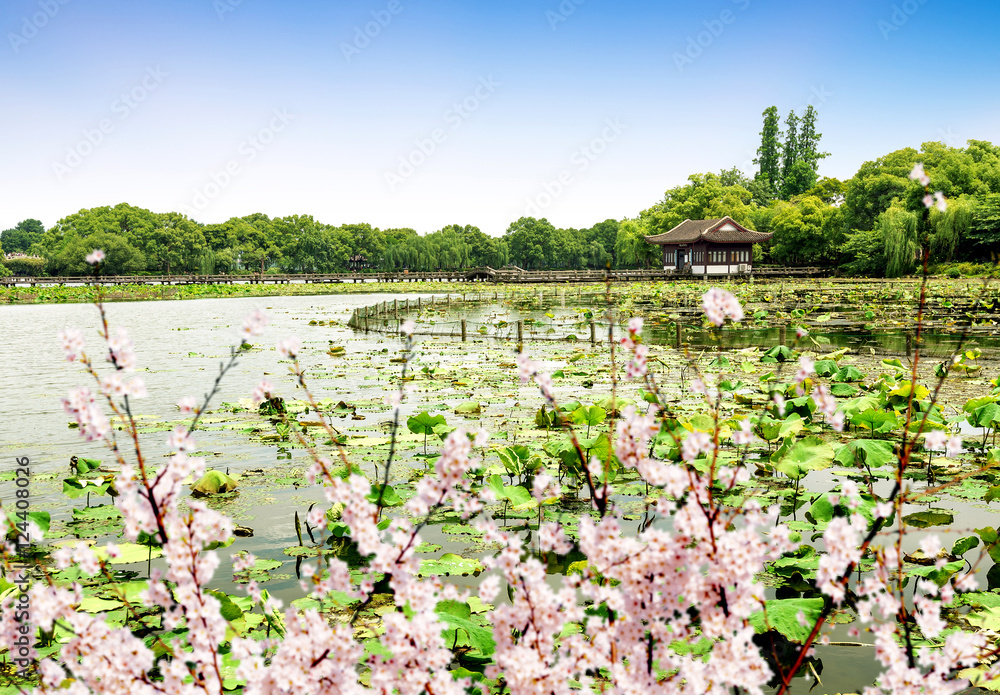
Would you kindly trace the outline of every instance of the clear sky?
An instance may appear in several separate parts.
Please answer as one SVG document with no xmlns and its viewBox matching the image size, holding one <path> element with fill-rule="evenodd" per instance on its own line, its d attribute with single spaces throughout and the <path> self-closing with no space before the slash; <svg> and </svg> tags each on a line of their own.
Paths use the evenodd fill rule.
<svg viewBox="0 0 1000 695">
<path fill-rule="evenodd" d="M 815 105 L 826 158 L 819 175 L 849 178 L 863 162 L 900 148 L 938 139 L 960 147 L 969 138 L 1000 142 L 1000 43 L 992 39 L 1000 25 L 1000 4 L 993 0 L 844 0 L 835 3 L 781 0 L 642 1 L 631 0 L 1 0 L 0 84 L 5 98 L 0 114 L 0 230 L 31 216 L 50 226 L 65 215 L 83 208 L 126 202 L 158 212 L 177 210 L 205 223 L 261 211 L 271 216 L 307 213 L 328 224 L 367 222 L 382 228 L 410 226 L 423 234 L 451 223 L 473 224 L 496 236 L 521 215 L 545 216 L 558 227 L 585 227 L 603 219 L 635 216 L 693 173 L 737 166 L 751 174 L 764 108 L 775 104 L 781 114 Z"/>
</svg>

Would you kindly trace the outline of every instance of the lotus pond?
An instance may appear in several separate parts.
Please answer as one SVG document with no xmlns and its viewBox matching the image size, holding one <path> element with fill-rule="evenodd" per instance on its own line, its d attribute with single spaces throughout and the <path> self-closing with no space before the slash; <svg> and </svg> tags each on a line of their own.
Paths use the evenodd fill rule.
<svg viewBox="0 0 1000 695">
<path fill-rule="evenodd" d="M 895 479 L 894 463 L 910 400 L 931 428 L 962 433 L 963 451 L 950 456 L 918 449 L 905 477 L 906 575 L 943 582 L 963 568 L 974 567 L 982 590 L 961 596 L 960 606 L 946 615 L 950 630 L 1000 630 L 1000 553 L 997 541 L 1000 477 L 995 436 L 1000 423 L 1000 347 L 992 319 L 994 291 L 952 281 L 931 284 L 917 382 L 912 383 L 909 357 L 918 346 L 912 334 L 919 287 L 914 284 L 809 282 L 733 286 L 747 312 L 740 327 L 711 330 L 701 322 L 698 301 L 705 286 L 679 283 L 613 288 L 611 321 L 617 339 L 633 314 L 646 318 L 650 368 L 671 404 L 652 452 L 665 462 L 681 460 L 675 439 L 715 427 L 701 396 L 691 391 L 695 365 L 720 391 L 722 461 L 748 456 L 754 476 L 729 494 L 733 505 L 750 496 L 781 507 L 783 520 L 803 539 L 802 549 L 777 561 L 760 578 L 768 587 L 770 635 L 796 643 L 807 635 L 795 616 L 815 614 L 822 602 L 812 585 L 822 543 L 816 539 L 839 510 L 829 494 L 847 477 L 866 488 L 861 510 L 873 524 L 876 499 L 887 494 Z M 311 506 L 324 501 L 321 488 L 306 481 L 310 446 L 329 453 L 341 446 L 350 465 L 379 481 L 391 443 L 391 409 L 385 396 L 398 388 L 406 355 L 389 317 L 368 333 L 346 327 L 355 309 L 400 298 L 396 293 L 110 303 L 110 322 L 130 328 L 150 393 L 139 412 L 147 461 L 168 457 L 165 433 L 184 421 L 175 404 L 180 397 L 207 392 L 247 312 L 261 307 L 271 318 L 266 341 L 244 350 L 199 430 L 197 445 L 213 473 L 192 487 L 241 526 L 215 579 L 235 631 L 250 635 L 280 629 L 280 616 L 256 611 L 239 587 L 252 579 L 287 604 L 318 606 L 303 596 L 297 580 L 303 558 L 324 551 L 352 561 L 350 547 L 337 543 L 337 514 L 328 514 L 324 548 L 317 548 L 320 533 L 304 521 Z M 426 301 L 409 312 L 421 335 L 408 364 L 408 391 L 384 504 L 398 508 L 432 467 L 442 438 L 458 425 L 481 426 L 492 434 L 476 481 L 499 500 L 489 511 L 530 541 L 540 521 L 587 512 L 589 501 L 579 478 L 580 460 L 562 427 L 572 427 L 590 455 L 607 455 L 615 419 L 629 406 L 644 408 L 649 394 L 623 378 L 621 356 L 613 371 L 608 357 L 608 298 L 600 288 L 542 287 L 496 293 L 467 289 L 446 303 Z M 2 306 L 5 399 L 8 405 L 0 446 L 11 465 L 0 473 L 0 499 L 13 499 L 13 458 L 27 456 L 32 462 L 31 512 L 47 533 L 40 558 L 61 544 L 119 539 L 122 518 L 113 503 L 106 449 L 78 441 L 58 401 L 84 375 L 64 360 L 54 335 L 66 325 L 86 329 L 89 344 L 98 343 L 95 308 L 80 304 Z M 818 647 L 808 681 L 798 678 L 797 692 L 858 692 L 878 674 L 869 635 L 851 636 L 853 613 L 838 612 L 830 644 Z M 483 558 L 496 550 L 456 515 L 437 515 L 423 533 L 421 572 L 463 587 L 480 582 Z M 83 610 L 102 613 L 142 634 L 160 627 L 156 612 L 129 619 L 117 596 L 140 592 L 150 569 L 162 562 L 155 547 L 123 544 L 114 583 L 87 581 Z M 454 646 L 456 673 L 480 673 L 492 650 L 487 605 L 474 601 L 441 609 Z M 634 527 L 670 524 L 650 511 L 651 490 L 632 471 L 616 468 L 610 474 L 614 502 Z M 814 357 L 818 380 L 828 384 L 848 425 L 840 434 L 792 384 L 801 352 Z M 536 387 L 519 383 L 513 325 L 526 325 L 523 347 L 552 372 L 558 409 L 546 408 Z M 301 361 L 320 410 L 306 404 L 271 345 L 291 333 L 303 339 Z M 357 638 L 377 650 L 381 614 L 394 609 L 391 594 L 369 603 L 354 622 Z M 541 470 L 559 478 L 563 496 L 540 506 L 531 495 L 531 479 Z M 745 451 L 724 443 L 743 416 L 752 419 L 757 440 Z M 283 397 L 255 407 L 248 395 L 264 372 Z M 554 577 L 579 570 L 580 556 L 547 557 L 547 571 Z M 345 599 L 320 606 L 334 620 L 350 620 L 357 606 Z M 947 550 L 938 558 L 924 557 L 918 549 L 926 533 L 936 533 Z M 259 558 L 251 569 L 233 574 L 228 556 L 246 551 Z M 456 337 L 455 325 L 464 319 L 470 327 L 465 343 Z M 770 400 L 776 390 L 787 397 L 784 414 Z M 73 567 L 55 575 L 65 582 L 80 577 Z M 948 374 L 933 406 L 930 397 L 943 373 Z M 591 321 L 598 325 L 596 344 L 589 342 Z M 810 333 L 797 340 L 799 325 Z"/>
</svg>

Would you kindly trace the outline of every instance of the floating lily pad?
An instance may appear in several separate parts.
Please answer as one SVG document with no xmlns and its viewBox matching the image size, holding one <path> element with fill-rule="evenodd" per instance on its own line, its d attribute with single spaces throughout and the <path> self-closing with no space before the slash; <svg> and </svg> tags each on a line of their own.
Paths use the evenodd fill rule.
<svg viewBox="0 0 1000 695">
<path fill-rule="evenodd" d="M 477 575 L 485 569 L 480 560 L 465 558 L 452 553 L 446 553 L 436 560 L 426 559 L 421 561 L 419 576 L 462 576 Z"/>
</svg>

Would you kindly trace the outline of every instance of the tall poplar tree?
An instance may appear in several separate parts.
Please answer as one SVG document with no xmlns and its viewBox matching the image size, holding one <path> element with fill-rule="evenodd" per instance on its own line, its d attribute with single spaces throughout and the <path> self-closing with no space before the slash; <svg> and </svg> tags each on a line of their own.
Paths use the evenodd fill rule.
<svg viewBox="0 0 1000 695">
<path fill-rule="evenodd" d="M 798 128 L 799 118 L 792 109 L 788 114 L 785 125 L 786 125 L 785 137 L 782 149 L 782 167 L 781 174 L 783 182 L 789 178 L 792 173 L 793 166 L 800 157 L 800 150 L 798 142 Z"/>
<path fill-rule="evenodd" d="M 761 144 L 757 151 L 757 158 L 753 161 L 760 166 L 755 179 L 765 179 L 776 189 L 780 188 L 780 176 L 781 152 L 779 118 L 776 106 L 770 106 L 762 114 L 764 118 L 761 134 Z"/>
<path fill-rule="evenodd" d="M 816 131 L 816 124 L 817 112 L 811 104 L 806 109 L 801 120 L 801 127 L 798 135 L 797 146 L 797 158 L 807 164 L 812 171 L 817 171 L 819 160 L 828 156 L 830 154 L 819 151 L 819 142 L 822 135 Z"/>
</svg>

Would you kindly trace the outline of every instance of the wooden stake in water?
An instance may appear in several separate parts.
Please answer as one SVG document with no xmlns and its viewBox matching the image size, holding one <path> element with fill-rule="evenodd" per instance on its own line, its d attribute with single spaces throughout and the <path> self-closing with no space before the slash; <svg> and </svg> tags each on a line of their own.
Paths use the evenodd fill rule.
<svg viewBox="0 0 1000 695">
<path fill-rule="evenodd" d="M 461 321 L 461 338 L 462 342 L 466 342 L 467 328 L 466 319 L 462 318 Z"/>
</svg>

